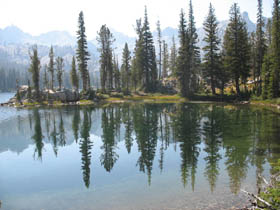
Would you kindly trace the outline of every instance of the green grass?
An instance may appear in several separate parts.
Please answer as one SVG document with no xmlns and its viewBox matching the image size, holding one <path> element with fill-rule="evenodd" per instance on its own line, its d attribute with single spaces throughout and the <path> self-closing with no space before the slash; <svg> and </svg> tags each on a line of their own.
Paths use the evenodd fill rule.
<svg viewBox="0 0 280 210">
<path fill-rule="evenodd" d="M 187 101 L 185 98 L 181 97 L 178 95 L 171 95 L 153 94 L 141 95 L 137 95 L 133 94 L 135 95 L 125 96 L 122 98 L 111 97 L 106 99 L 105 101 L 114 103 L 115 102 L 149 102 L 158 103 L 162 103 L 166 102 L 171 103 L 185 102 Z"/>
</svg>

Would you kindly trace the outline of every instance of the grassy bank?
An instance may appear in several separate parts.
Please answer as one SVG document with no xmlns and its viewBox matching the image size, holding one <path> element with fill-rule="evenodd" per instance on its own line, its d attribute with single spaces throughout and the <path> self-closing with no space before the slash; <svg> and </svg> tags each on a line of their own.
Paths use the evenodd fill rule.
<svg viewBox="0 0 280 210">
<path fill-rule="evenodd" d="M 120 97 L 110 97 L 104 100 L 105 102 L 110 103 L 117 103 L 134 102 L 138 102 L 157 103 L 174 103 L 187 102 L 188 100 L 178 95 L 171 95 L 153 94 L 148 94 L 146 95 L 132 95 Z"/>
</svg>

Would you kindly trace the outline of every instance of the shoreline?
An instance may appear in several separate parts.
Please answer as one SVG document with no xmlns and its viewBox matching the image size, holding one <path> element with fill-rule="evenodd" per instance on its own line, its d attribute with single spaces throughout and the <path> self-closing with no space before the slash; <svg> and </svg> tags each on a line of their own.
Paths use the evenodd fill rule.
<svg viewBox="0 0 280 210">
<path fill-rule="evenodd" d="M 0 103 L 0 107 L 4 107 L 25 108 L 53 107 L 74 106 L 95 106 L 111 104 L 136 103 L 225 103 L 235 105 L 251 105 L 260 107 L 267 108 L 280 114 L 280 104 L 276 103 L 272 103 L 271 101 L 267 100 L 233 100 L 235 96 L 228 96 L 224 98 L 219 97 L 215 96 L 195 96 L 190 100 L 186 98 L 176 95 L 152 94 L 148 94 L 146 95 L 132 95 L 120 97 L 114 97 L 114 96 L 94 101 L 92 100 L 81 100 L 73 102 L 51 101 L 52 102 L 45 101 L 41 102 L 29 102 L 15 103 L 9 102 Z"/>
</svg>

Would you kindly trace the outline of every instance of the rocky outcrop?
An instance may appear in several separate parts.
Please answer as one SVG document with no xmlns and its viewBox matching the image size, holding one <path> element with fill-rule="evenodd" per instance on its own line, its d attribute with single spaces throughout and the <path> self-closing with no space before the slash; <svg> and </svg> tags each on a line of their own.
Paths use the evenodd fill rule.
<svg viewBox="0 0 280 210">
<path fill-rule="evenodd" d="M 71 102 L 75 102 L 79 100 L 80 99 L 79 94 L 77 91 L 69 90 L 70 89 L 65 89 L 58 91 L 54 91 L 46 89 L 47 90 L 40 91 L 40 101 L 60 101 L 66 103 Z M 18 92 L 13 98 L 10 99 L 8 103 L 24 102 L 29 101 L 36 101 L 36 93 L 33 89 L 28 95 L 28 86 L 21 86 Z M 17 95 L 18 94 L 19 94 L 19 96 Z"/>
</svg>

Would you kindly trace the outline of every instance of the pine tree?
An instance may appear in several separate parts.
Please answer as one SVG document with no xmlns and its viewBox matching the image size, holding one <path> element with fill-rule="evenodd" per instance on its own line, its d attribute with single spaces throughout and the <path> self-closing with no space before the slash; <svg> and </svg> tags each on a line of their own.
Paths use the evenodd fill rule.
<svg viewBox="0 0 280 210">
<path fill-rule="evenodd" d="M 240 80 L 242 80 L 243 84 L 246 84 L 246 81 L 249 75 L 249 62 L 250 56 L 249 58 L 250 51 L 247 28 L 246 29 L 246 24 L 241 17 L 240 10 L 236 3 L 234 3 L 230 10 L 230 21 L 227 27 L 224 37 L 224 41 L 223 45 L 225 56 L 224 58 L 225 62 L 225 67 L 232 73 L 232 78 L 235 83 L 237 94 L 240 95 Z"/>
<path fill-rule="evenodd" d="M 144 78 L 143 83 L 143 88 L 145 92 L 155 92 L 157 80 L 157 70 L 156 61 L 155 48 L 153 42 L 153 38 L 149 25 L 147 12 L 147 8 L 145 6 L 145 11 L 143 27 L 143 72 Z"/>
<path fill-rule="evenodd" d="M 30 57 L 31 63 L 29 69 L 29 73 L 30 71 L 32 75 L 32 79 L 36 94 L 36 100 L 39 101 L 40 99 L 40 68 L 41 68 L 40 64 L 40 60 L 38 56 L 38 52 L 36 44 L 34 47 L 33 45 L 32 52 L 33 50 L 32 55 L 30 52 Z"/>
<path fill-rule="evenodd" d="M 119 92 L 121 88 L 120 89 L 121 85 L 121 75 L 119 67 L 118 59 L 115 55 L 114 58 L 113 66 L 114 78 L 114 85 L 115 89 Z"/>
<path fill-rule="evenodd" d="M 272 49 L 272 22 L 271 18 L 269 19 L 268 19 L 266 27 L 266 44 L 268 47 L 265 53 L 262 68 L 262 76 L 261 74 L 263 84 L 262 93 L 262 98 L 264 99 L 273 98 L 273 94 L 272 87 L 270 83 L 273 78 L 272 76 L 273 62 L 272 56 L 273 58 Z"/>
<path fill-rule="evenodd" d="M 207 17 L 203 25 L 204 25 L 204 29 L 206 34 L 203 40 L 204 41 L 206 42 L 206 46 L 202 49 L 205 53 L 204 59 L 203 70 L 204 79 L 211 85 L 212 94 L 216 94 L 215 90 L 217 85 L 219 73 L 218 71 L 220 62 L 219 61 L 219 50 L 220 40 L 218 36 L 218 23 L 215 15 L 215 11 L 210 2 L 208 17 L 207 15 Z"/>
<path fill-rule="evenodd" d="M 175 40 L 175 38 L 173 35 L 172 40 L 172 45 L 170 55 L 170 59 L 169 66 L 171 71 L 171 75 L 174 76 L 175 76 L 176 67 L 177 51 Z"/>
<path fill-rule="evenodd" d="M 162 77 L 163 79 L 168 77 L 169 61 L 169 56 L 168 47 L 167 43 L 163 40 L 163 53 L 162 68 Z"/>
<path fill-rule="evenodd" d="M 48 70 L 50 73 L 51 78 L 50 79 L 50 86 L 51 90 L 54 90 L 54 64 L 55 66 L 54 60 L 54 56 L 53 47 L 51 46 L 49 54 L 49 59 Z"/>
<path fill-rule="evenodd" d="M 266 26 L 266 30 L 265 35 L 266 39 L 264 40 L 266 40 L 266 44 L 267 46 L 271 46 L 272 42 L 272 19 L 270 18 L 268 18 Z"/>
<path fill-rule="evenodd" d="M 85 32 L 85 28 L 84 17 L 82 10 L 79 14 L 78 24 L 77 39 L 77 45 L 78 43 L 77 52 L 76 51 L 77 55 L 78 68 L 81 74 L 83 89 L 83 91 L 87 91 L 90 87 L 90 78 L 88 69 L 88 65 L 87 63 L 89 59 L 90 55 L 88 51 L 87 44 L 87 40 Z"/>
<path fill-rule="evenodd" d="M 134 57 L 132 63 L 132 80 L 135 91 L 136 91 L 137 86 L 142 86 L 144 83 L 144 75 L 143 71 L 144 59 L 144 49 L 143 30 L 142 23 L 141 19 L 137 19 L 139 20 L 136 20 L 136 32 L 138 37 L 137 37 L 135 45 L 134 53 Z"/>
<path fill-rule="evenodd" d="M 76 68 L 76 61 L 74 55 L 72 58 L 71 72 L 70 77 L 71 75 L 71 82 L 73 87 L 75 91 L 78 91 L 79 89 L 79 79 Z"/>
<path fill-rule="evenodd" d="M 100 60 L 100 70 L 101 88 L 103 92 L 107 89 L 112 90 L 113 88 L 113 60 L 112 55 L 113 57 L 112 50 L 112 45 L 114 41 L 113 35 L 112 34 L 109 29 L 106 25 L 102 25 L 100 30 L 98 34 L 97 40 L 99 44 Z"/>
<path fill-rule="evenodd" d="M 44 84 L 44 88 L 47 89 L 48 89 L 48 78 L 47 71 L 48 67 L 46 64 L 44 67 L 44 78 L 43 76 Z"/>
<path fill-rule="evenodd" d="M 59 90 L 60 92 L 62 88 L 62 84 L 63 78 L 62 80 L 64 69 L 63 70 L 64 66 L 64 61 L 62 57 L 57 57 L 56 60 L 56 67 L 57 79 L 59 86 Z"/>
<path fill-rule="evenodd" d="M 180 93 L 183 97 L 187 97 L 190 96 L 190 91 L 189 84 L 191 72 L 190 71 L 188 59 L 189 45 L 189 39 L 186 27 L 186 21 L 184 13 L 182 9 L 180 14 L 179 33 L 179 37 L 180 43 L 178 52 L 178 56 L 176 62 L 176 76 L 178 80 L 179 83 Z"/>
<path fill-rule="evenodd" d="M 262 91 L 262 98 L 264 99 L 273 98 L 273 93 L 274 92 L 270 91 L 271 86 L 270 84 L 272 76 L 273 62 L 272 57 L 271 50 L 267 50 L 267 51 L 264 57 L 262 68 L 262 80 L 263 84 Z"/>
<path fill-rule="evenodd" d="M 271 45 L 272 55 L 272 70 L 270 78 L 269 92 L 270 97 L 274 98 L 279 97 L 280 94 L 279 89 L 279 83 L 280 63 L 280 4 L 279 6 L 280 1 L 278 0 L 274 0 L 274 5 L 272 21 L 272 41 Z"/>
<path fill-rule="evenodd" d="M 32 92 L 29 78 L 28 80 L 28 84 L 27 95 L 27 99 L 30 100 L 31 100 L 32 96 Z"/>
<path fill-rule="evenodd" d="M 127 43 L 125 43 L 125 46 L 123 50 L 122 59 L 121 73 L 122 77 L 122 88 L 125 89 L 126 93 L 130 92 L 129 91 L 131 74 L 131 67 L 130 60 L 131 58 Z"/>
<path fill-rule="evenodd" d="M 157 39 L 158 43 L 159 51 L 158 58 L 159 74 L 159 75 L 158 79 L 160 80 L 162 76 L 162 42 L 161 38 L 162 38 L 160 25 L 160 21 L 158 19 L 157 25 L 157 29 L 158 41 Z"/>
<path fill-rule="evenodd" d="M 250 35 L 250 50 L 251 48 L 250 52 L 251 56 L 250 62 L 251 74 L 253 77 L 254 85 L 255 83 L 254 90 L 258 89 L 257 88 L 256 86 L 257 64 L 257 51 L 256 40 L 256 36 L 255 32 L 252 32 Z"/>
<path fill-rule="evenodd" d="M 265 52 L 266 48 L 265 43 L 265 35 L 263 30 L 264 26 L 264 22 L 262 12 L 263 14 L 262 7 L 262 0 L 258 0 L 258 9 L 257 20 L 256 39 L 256 49 L 257 47 L 256 54 L 257 59 L 256 62 L 257 66 L 256 67 L 256 77 L 258 78 L 257 85 L 258 83 L 257 91 L 257 95 L 261 95 L 262 91 L 261 68 L 262 70 L 263 59 Z"/>
<path fill-rule="evenodd" d="M 187 31 L 189 39 L 189 45 L 188 50 L 189 50 L 188 54 L 189 58 L 188 57 L 190 64 L 190 69 L 191 75 L 189 87 L 192 95 L 197 89 L 198 84 L 197 83 L 199 71 L 200 63 L 200 50 L 198 46 L 197 47 L 198 40 L 198 36 L 196 30 L 194 16 L 193 11 L 192 0 L 190 0 L 189 5 L 189 20 L 188 27 Z"/>
</svg>

